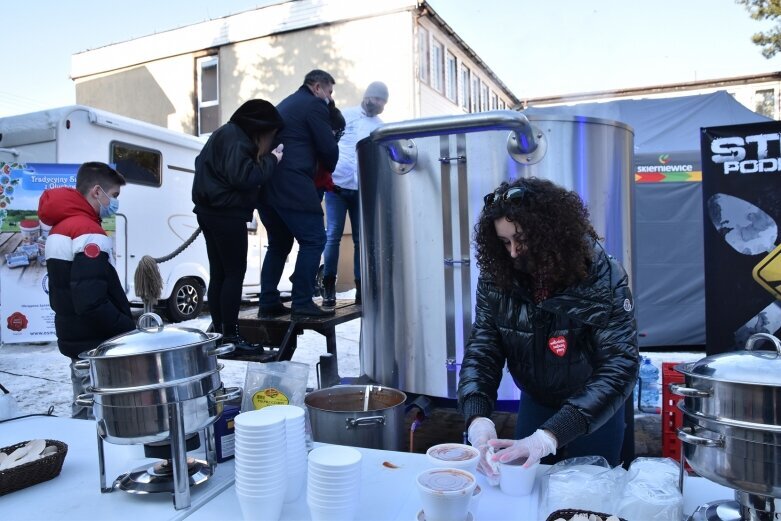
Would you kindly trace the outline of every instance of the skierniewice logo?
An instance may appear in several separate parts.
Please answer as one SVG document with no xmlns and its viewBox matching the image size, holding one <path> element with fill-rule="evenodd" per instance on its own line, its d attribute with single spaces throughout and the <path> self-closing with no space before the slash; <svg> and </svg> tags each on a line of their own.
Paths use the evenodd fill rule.
<svg viewBox="0 0 781 521">
<path fill-rule="evenodd" d="M 742 137 L 738 136 L 713 139 L 711 143 L 712 162 L 723 165 L 723 173 L 727 175 L 737 173 L 742 174 L 765 173 L 773 173 L 781 171 L 781 151 L 779 147 L 781 143 L 781 133 L 766 133 Z M 774 151 L 770 152 L 771 147 Z"/>
</svg>

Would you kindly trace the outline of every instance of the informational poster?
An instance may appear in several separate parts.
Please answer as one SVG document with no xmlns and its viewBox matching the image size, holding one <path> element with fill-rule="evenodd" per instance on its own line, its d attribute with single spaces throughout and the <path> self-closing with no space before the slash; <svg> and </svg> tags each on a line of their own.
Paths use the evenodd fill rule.
<svg viewBox="0 0 781 521">
<path fill-rule="evenodd" d="M 704 215 L 704 254 L 706 313 L 706 348 L 708 355 L 743 349 L 749 335 L 759 332 L 777 334 L 781 327 L 781 241 L 778 234 L 781 221 L 781 122 L 760 123 L 703 128 L 701 143 L 703 174 L 702 184 Z"/>
<path fill-rule="evenodd" d="M 49 305 L 47 273 L 45 255 L 45 243 L 50 228 L 39 221 L 37 213 L 39 197 L 45 189 L 66 186 L 75 187 L 78 165 L 64 164 L 25 164 L 0 162 L 0 325 L 0 343 L 48 342 L 56 340 L 54 325 L 54 314 Z"/>
</svg>

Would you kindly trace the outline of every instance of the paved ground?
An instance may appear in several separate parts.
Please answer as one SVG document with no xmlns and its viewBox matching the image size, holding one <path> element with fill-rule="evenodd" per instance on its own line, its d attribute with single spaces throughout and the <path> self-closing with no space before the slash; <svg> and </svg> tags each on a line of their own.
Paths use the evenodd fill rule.
<svg viewBox="0 0 781 521">
<path fill-rule="evenodd" d="M 70 416 L 71 389 L 67 359 L 60 354 L 55 343 L 41 344 L 7 344 L 0 347 L 0 383 L 12 393 L 15 399 L 18 414 L 45 413 L 51 406 L 57 416 Z M 414 450 L 420 451 L 435 443 L 460 440 L 463 428 L 461 417 L 452 409 L 437 409 L 416 434 L 417 441 L 413 440 Z M 339 362 L 339 374 L 343 377 L 360 377 L 360 365 L 358 355 L 360 328 L 360 320 L 355 320 L 336 327 Z M 640 455 L 661 455 L 661 427 L 659 414 L 637 413 L 635 433 L 636 453 Z M 310 364 L 309 387 L 316 388 L 315 364 L 319 361 L 319 356 L 325 353 L 325 338 L 318 333 L 307 331 L 298 340 L 298 347 L 292 360 Z M 243 386 L 248 362 L 223 360 L 224 368 L 220 374 L 226 386 Z M 700 352 L 688 353 L 646 353 L 659 367 L 663 361 L 682 361 L 697 360 L 705 355 Z M 495 419 L 510 434 L 515 421 L 515 414 L 503 413 Z M 206 328 L 210 322 L 207 315 L 200 318 L 180 325 L 187 327 Z M 339 298 L 351 298 L 351 292 L 339 294 Z M 412 416 L 405 418 L 408 429 Z M 410 445 L 405 435 L 405 450 Z"/>
</svg>

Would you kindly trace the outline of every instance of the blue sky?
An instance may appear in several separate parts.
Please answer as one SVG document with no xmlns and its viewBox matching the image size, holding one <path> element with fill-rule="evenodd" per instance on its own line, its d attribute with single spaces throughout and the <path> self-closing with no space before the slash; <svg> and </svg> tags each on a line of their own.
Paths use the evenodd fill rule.
<svg viewBox="0 0 781 521">
<path fill-rule="evenodd" d="M 751 19 L 743 7 L 729 0 L 430 0 L 430 4 L 520 98 L 698 80 L 781 70 L 781 56 L 766 60 L 750 39 L 752 34 L 769 26 Z M 7 47 L 0 58 L 3 73 L 0 82 L 0 116 L 26 112 L 70 104 L 75 101 L 73 82 L 69 79 L 70 58 L 73 53 L 251 9 L 270 2 L 254 0 L 134 0 L 130 3 L 107 0 L 4 0 L 2 40 Z"/>
</svg>

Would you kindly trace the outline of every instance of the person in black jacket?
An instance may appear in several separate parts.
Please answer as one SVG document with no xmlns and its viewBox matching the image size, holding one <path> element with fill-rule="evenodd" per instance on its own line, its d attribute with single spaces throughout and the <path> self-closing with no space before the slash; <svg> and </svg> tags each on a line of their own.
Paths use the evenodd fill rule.
<svg viewBox="0 0 781 521">
<path fill-rule="evenodd" d="M 458 388 L 458 405 L 467 422 L 469 441 L 485 455 L 478 467 L 492 479 L 496 477 L 494 462 L 527 458 L 527 467 L 551 454 L 546 463 L 574 456 L 603 455 L 612 466 L 618 464 L 624 432 L 624 403 L 633 390 L 639 364 L 634 306 L 626 272 L 619 263 L 605 252 L 588 218 L 588 212 L 578 194 L 541 179 L 522 178 L 510 183 L 504 183 L 485 197 L 485 204 L 475 229 L 476 257 L 481 273 L 478 283 L 474 325 L 465 349 Z M 490 417 L 505 364 L 521 394 L 515 440 L 499 440 Z M 489 447 L 498 451 L 486 457 Z"/>
<path fill-rule="evenodd" d="M 55 314 L 55 329 L 60 352 L 71 359 L 70 367 L 73 389 L 72 418 L 93 419 L 92 408 L 77 405 L 75 401 L 79 394 L 86 393 L 90 383 L 89 370 L 74 367 L 80 354 L 95 348 L 108 339 L 135 329 L 130 306 L 113 263 L 113 241 L 101 227 L 101 220 L 112 216 L 118 212 L 120 188 L 126 184 L 124 177 L 105 163 L 89 162 L 82 164 L 77 173 L 76 188 L 63 187 L 45 190 L 39 200 L 38 214 L 41 221 L 52 227 L 45 246 L 50 304 Z"/>
<path fill-rule="evenodd" d="M 313 70 L 306 75 L 304 83 L 297 91 L 286 98 L 277 107 L 286 125 L 278 137 L 285 147 L 285 157 L 277 166 L 274 176 L 261 192 L 258 209 L 263 224 L 268 234 L 268 246 L 261 270 L 261 291 L 259 299 L 259 314 L 263 319 L 284 314 L 289 310 L 281 303 L 278 285 L 295 239 L 299 245 L 292 281 L 292 315 L 302 317 L 320 317 L 334 314 L 334 310 L 324 310 L 312 301 L 317 273 L 326 239 L 321 202 L 314 180 L 318 163 L 324 170 L 333 171 L 338 159 L 338 145 L 331 126 L 328 107 L 335 82 L 331 75 L 321 70 Z"/>
<path fill-rule="evenodd" d="M 194 211 L 205 238 L 210 268 L 210 278 L 207 294 L 214 330 L 223 334 L 223 343 L 233 343 L 238 350 L 255 350 L 259 346 L 246 342 L 239 333 L 238 320 L 244 278 L 246 273 L 248 244 L 247 222 L 251 221 L 259 189 L 271 179 L 274 169 L 283 156 L 282 146 L 271 149 L 277 131 L 284 126 L 282 119 L 274 106 L 266 100 L 255 99 L 245 102 L 231 117 L 229 122 L 214 131 L 195 161 L 195 172 L 192 190 Z"/>
</svg>

